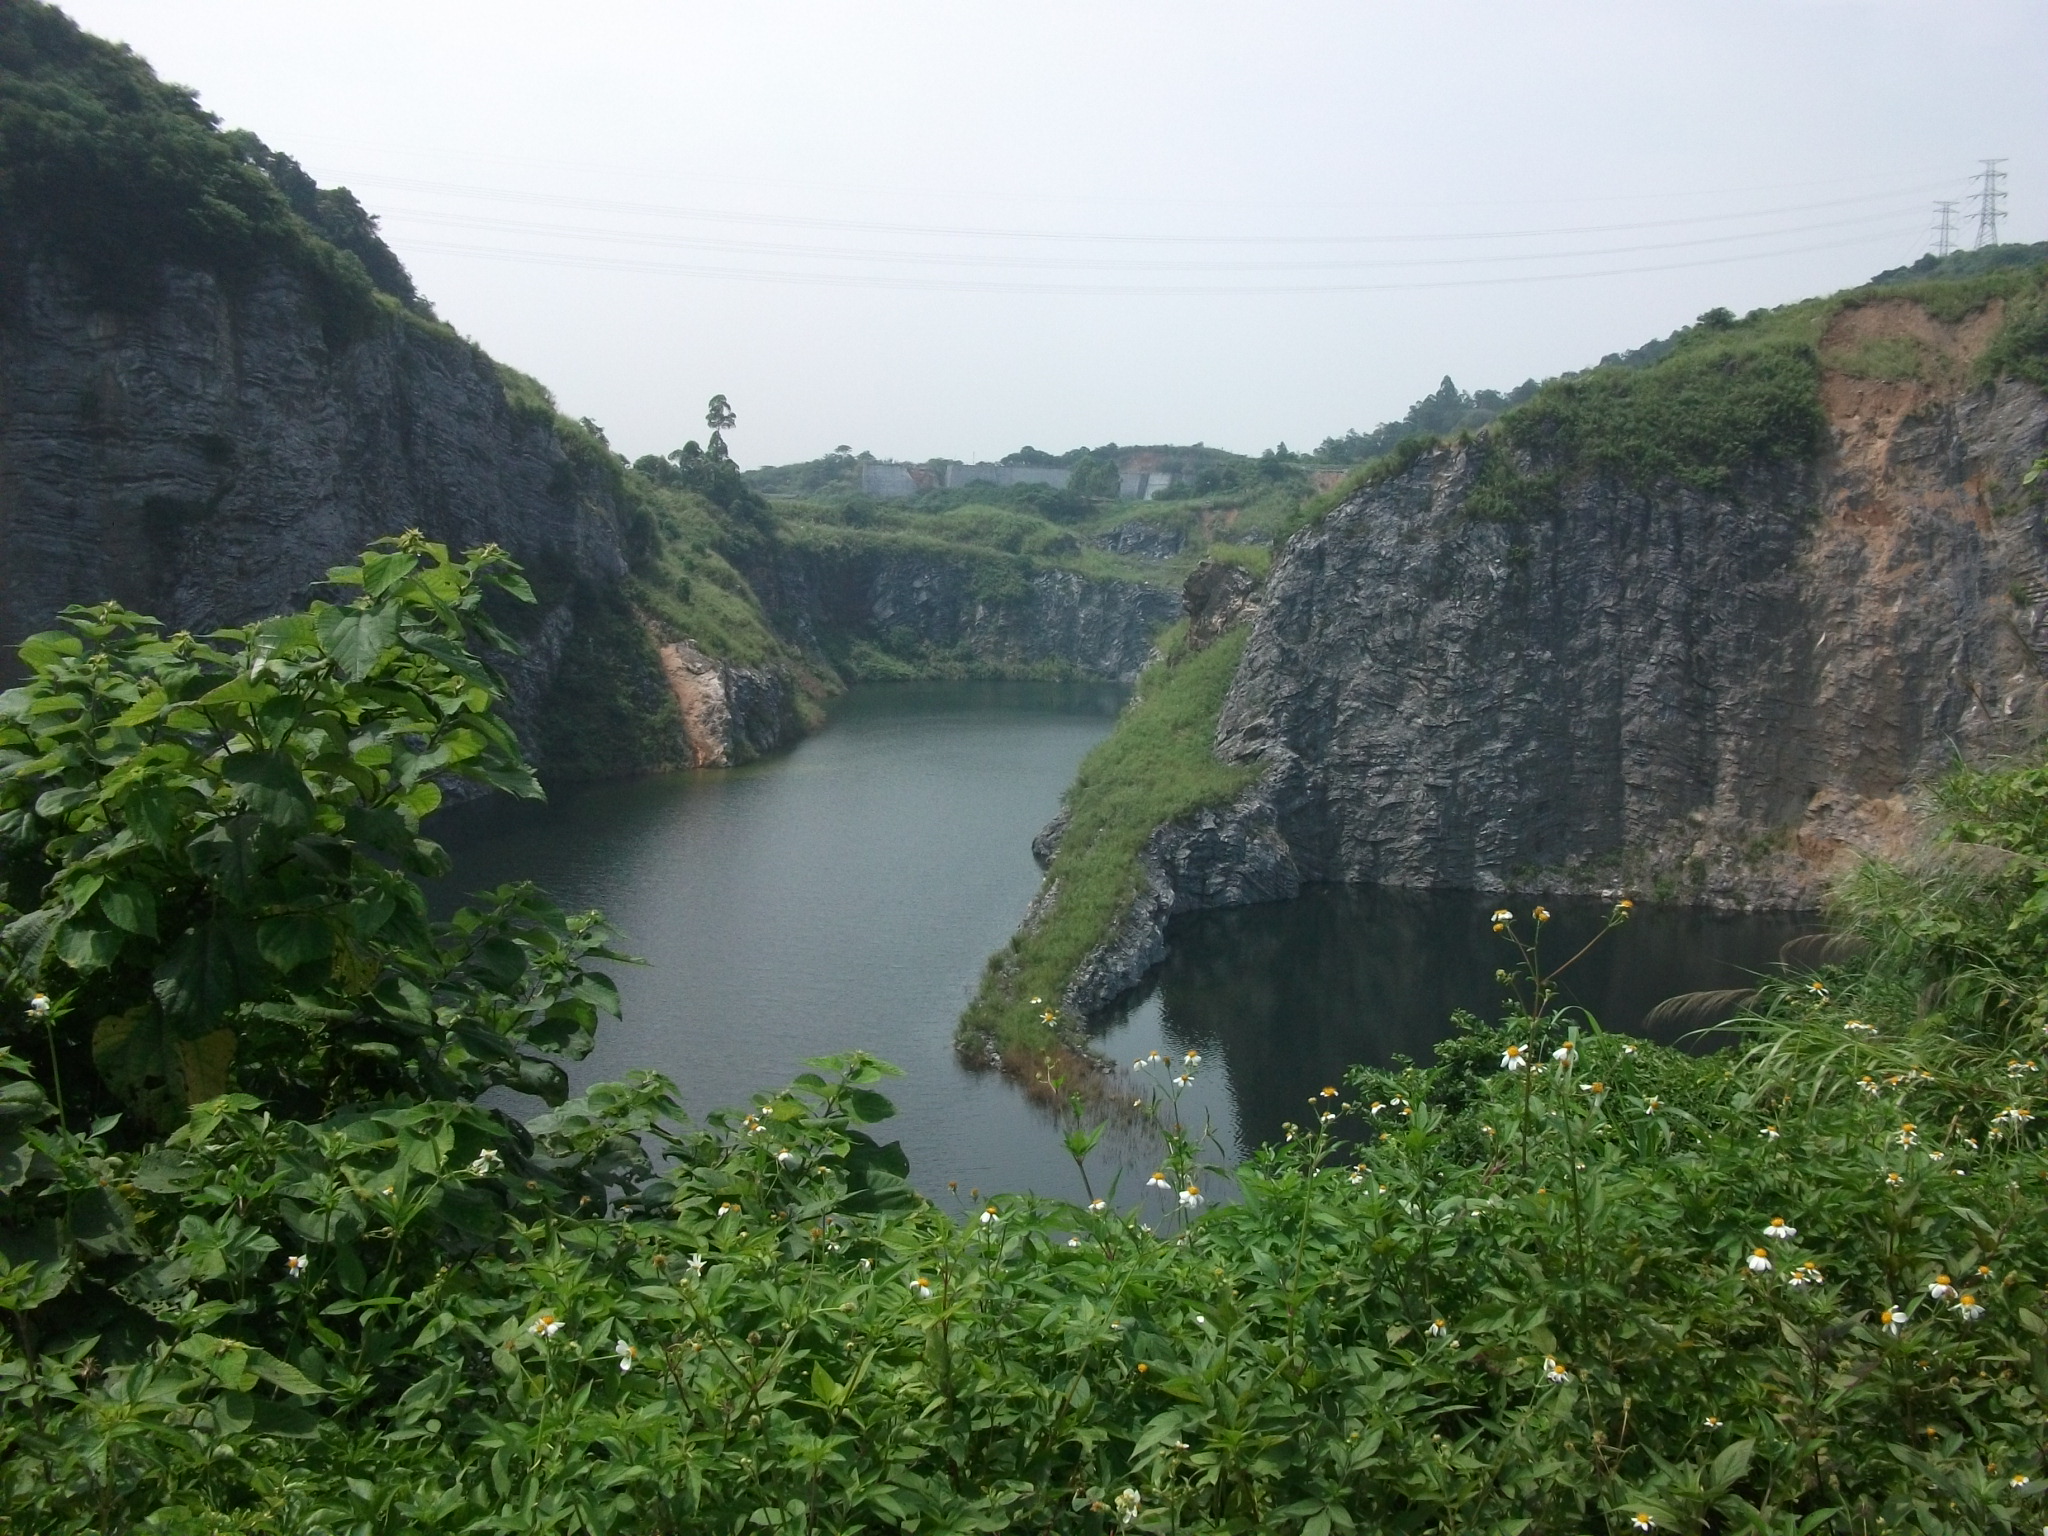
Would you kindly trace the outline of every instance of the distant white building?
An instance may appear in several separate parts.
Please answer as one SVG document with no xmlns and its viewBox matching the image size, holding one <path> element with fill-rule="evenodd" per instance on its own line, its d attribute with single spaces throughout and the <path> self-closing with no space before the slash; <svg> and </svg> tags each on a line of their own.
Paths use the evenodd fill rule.
<svg viewBox="0 0 2048 1536">
<path fill-rule="evenodd" d="M 860 488 L 863 494 L 882 499 L 907 499 L 940 484 L 949 489 L 984 484 L 1000 487 L 1038 484 L 1061 490 L 1068 486 L 1072 473 L 1068 468 L 955 462 L 945 464 L 942 478 L 922 464 L 913 465 L 895 461 L 866 460 L 860 466 Z M 1119 499 L 1144 501 L 1156 498 L 1174 482 L 1175 474 L 1161 470 L 1125 470 L 1119 475 Z"/>
<path fill-rule="evenodd" d="M 903 499 L 915 496 L 920 488 L 909 467 L 900 463 L 880 461 L 865 461 L 861 464 L 860 479 L 861 492 L 870 496 L 887 499 Z"/>
<path fill-rule="evenodd" d="M 979 463 L 975 464 L 951 463 L 946 466 L 945 483 L 947 488 L 957 488 L 976 483 L 986 483 L 1004 487 L 1027 484 L 1044 485 L 1059 489 L 1065 488 L 1071 476 L 1068 469 Z"/>
</svg>

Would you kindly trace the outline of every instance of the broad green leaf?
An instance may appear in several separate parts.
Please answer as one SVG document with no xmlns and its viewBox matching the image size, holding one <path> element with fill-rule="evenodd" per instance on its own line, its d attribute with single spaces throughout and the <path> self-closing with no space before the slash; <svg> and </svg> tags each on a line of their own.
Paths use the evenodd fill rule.
<svg viewBox="0 0 2048 1536">
<path fill-rule="evenodd" d="M 100 909 L 115 927 L 126 932 L 149 938 L 156 938 L 156 906 L 154 897 L 148 888 L 134 882 L 124 881 L 105 886 L 98 899 Z"/>
<path fill-rule="evenodd" d="M 353 682 L 366 678 L 387 649 L 396 644 L 398 636 L 398 612 L 390 609 L 359 610 L 351 608 L 323 607 L 315 611 L 315 628 L 321 650 L 333 660 L 345 678 Z"/>
<path fill-rule="evenodd" d="M 249 1363 L 254 1374 L 259 1378 L 282 1390 L 298 1396 L 324 1396 L 326 1390 L 310 1379 L 296 1366 L 265 1351 L 251 1349 Z"/>
<path fill-rule="evenodd" d="M 55 1111 L 41 1087 L 32 1080 L 18 1079 L 0 1085 L 0 1134 L 48 1119 Z"/>
<path fill-rule="evenodd" d="M 23 664 L 35 671 L 41 671 L 63 660 L 80 655 L 84 648 L 78 636 L 61 631 L 46 631 L 28 637 L 18 648 L 18 654 Z"/>
<path fill-rule="evenodd" d="M 1707 1481 L 1710 1490 L 1717 1493 L 1732 1486 L 1741 1479 L 1748 1469 L 1756 1447 L 1755 1439 L 1745 1438 L 1730 1444 L 1716 1456 L 1709 1470 Z"/>
<path fill-rule="evenodd" d="M 55 946 L 56 953 L 63 962 L 79 972 L 88 974 L 105 968 L 117 957 L 123 941 L 121 934 L 113 928 L 75 921 L 64 923 L 58 931 Z"/>
<path fill-rule="evenodd" d="M 285 830 L 297 830 L 312 820 L 313 798 L 298 767 L 282 753 L 238 753 L 225 759 L 221 769 L 223 778 L 236 787 L 238 797 L 263 820 Z"/>
<path fill-rule="evenodd" d="M 160 1011 L 144 1003 L 124 1014 L 103 1018 L 93 1032 L 93 1061 L 107 1087 L 128 1107 L 155 1127 L 167 1128 L 180 1122 L 190 1106 L 218 1096 L 226 1090 L 228 1070 L 237 1042 L 233 1031 L 222 1027 L 195 1038 L 180 1035 L 167 1026 Z"/>
<path fill-rule="evenodd" d="M 180 938 L 157 968 L 153 989 L 169 1017 L 189 1022 L 212 1022 L 258 991 L 251 961 L 252 936 L 246 925 L 227 918 L 207 920 Z"/>
<path fill-rule="evenodd" d="M 418 567 L 419 560 L 417 555 L 402 550 L 365 554 L 361 568 L 362 586 L 370 597 L 380 597 Z"/>
<path fill-rule="evenodd" d="M 252 1428 L 256 1434 L 287 1438 L 308 1439 L 317 1438 L 322 1423 L 318 1416 L 296 1403 L 267 1399 L 255 1399 Z"/>
<path fill-rule="evenodd" d="M 257 949 L 263 959 L 279 971 L 288 972 L 303 964 L 327 959 L 333 948 L 333 933 L 328 923 L 322 918 L 308 914 L 292 914 L 262 920 L 256 931 Z"/>
<path fill-rule="evenodd" d="M 847 1092 L 845 1102 L 849 1113 L 855 1121 L 862 1123 L 876 1123 L 893 1117 L 896 1113 L 893 1103 L 884 1095 L 871 1089 L 853 1088 Z"/>
<path fill-rule="evenodd" d="M 178 820 L 176 800 L 171 791 L 161 785 L 145 783 L 130 791 L 121 801 L 120 809 L 128 825 L 149 844 L 160 849 L 168 846 L 177 828 Z"/>
</svg>

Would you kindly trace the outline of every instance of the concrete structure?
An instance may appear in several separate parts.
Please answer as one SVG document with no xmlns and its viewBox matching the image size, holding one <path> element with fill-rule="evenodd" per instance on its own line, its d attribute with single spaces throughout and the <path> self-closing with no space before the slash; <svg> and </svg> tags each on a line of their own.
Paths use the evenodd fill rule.
<svg viewBox="0 0 2048 1536">
<path fill-rule="evenodd" d="M 1038 484 L 1061 490 L 1068 486 L 1073 472 L 1066 468 L 978 463 L 945 463 L 942 477 L 924 465 L 870 459 L 861 464 L 860 489 L 866 495 L 884 499 L 906 499 L 941 485 L 949 489 L 985 484 L 1000 487 Z M 1125 470 L 1119 475 L 1119 500 L 1152 500 L 1164 492 L 1177 478 L 1173 472 L 1150 468 Z"/>
<path fill-rule="evenodd" d="M 1043 485 L 1064 489 L 1072 475 L 1068 469 L 979 463 L 975 464 L 951 463 L 946 466 L 945 485 L 950 489 L 977 483 L 986 483 L 1004 487 L 1027 484 Z"/>
<path fill-rule="evenodd" d="M 1120 473 L 1119 498 L 1125 500 L 1154 500 L 1173 483 L 1175 477 L 1171 472 L 1156 470 L 1127 470 Z"/>
<path fill-rule="evenodd" d="M 868 461 L 861 464 L 860 487 L 863 494 L 886 499 L 903 499 L 916 495 L 920 487 L 909 466 L 894 462 Z"/>
</svg>

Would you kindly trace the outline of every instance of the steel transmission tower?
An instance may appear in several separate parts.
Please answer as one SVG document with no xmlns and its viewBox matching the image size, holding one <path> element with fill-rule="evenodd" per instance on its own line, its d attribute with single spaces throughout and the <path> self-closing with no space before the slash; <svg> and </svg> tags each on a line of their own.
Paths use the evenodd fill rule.
<svg viewBox="0 0 2048 1536">
<path fill-rule="evenodd" d="M 1970 179 L 1981 185 L 1981 190 L 1972 195 L 1971 201 L 1976 202 L 1978 220 L 1976 246 L 1980 248 L 1998 243 L 1998 225 L 2005 195 L 2000 185 L 2006 175 L 1998 168 L 2004 163 L 2002 158 L 1981 160 L 1983 171 Z"/>
<path fill-rule="evenodd" d="M 1937 201 L 1934 205 L 1938 222 L 1935 232 L 1937 257 L 1945 257 L 1957 248 L 1954 216 L 1956 208 L 1960 205 L 1958 201 Z"/>
</svg>

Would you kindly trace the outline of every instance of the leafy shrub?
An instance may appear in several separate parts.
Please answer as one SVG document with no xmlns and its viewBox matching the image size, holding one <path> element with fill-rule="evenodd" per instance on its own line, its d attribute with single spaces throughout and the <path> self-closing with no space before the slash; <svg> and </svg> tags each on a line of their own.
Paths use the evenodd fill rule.
<svg viewBox="0 0 2048 1536">
<path fill-rule="evenodd" d="M 9 933 L 0 1059 L 0 1523 L 32 1532 L 1267 1531 L 2015 1532 L 2039 1526 L 2048 1359 L 2039 1043 L 2048 1008 L 2048 769 L 1965 775 L 1946 791 L 1960 851 L 1922 871 L 1871 871 L 1844 899 L 1871 952 L 1856 966 L 1770 986 L 1746 1051 L 1694 1058 L 1622 1038 L 1553 1003 L 1540 914 L 1499 916 L 1515 995 L 1498 1025 L 1470 1019 L 1430 1067 L 1333 1083 L 1235 1176 L 1241 1199 L 1211 1210 L 1171 1080 L 1118 1122 L 1167 1148 L 1146 1188 L 1085 1205 L 978 1194 L 951 1213 L 910 1193 L 900 1150 L 876 1142 L 886 1066 L 852 1054 L 692 1128 L 658 1077 L 598 1086 L 524 1126 L 431 1079 L 394 1072 L 293 1112 L 233 1085 L 150 1134 L 100 1108 L 60 1048 L 106 978 Z M 9 741 L 51 719 L 52 746 L 7 756 L 6 877 L 89 928 L 100 909 L 73 861 L 112 867 L 148 837 L 118 785 L 92 801 L 88 754 L 146 781 L 156 737 L 192 783 L 175 843 L 282 810 L 285 781 L 221 766 L 264 746 L 307 784 L 317 892 L 402 871 L 358 868 L 348 809 L 398 794 L 437 726 L 490 705 L 461 635 L 477 584 L 510 572 L 405 546 L 364 560 L 357 603 L 228 637 L 229 674 L 177 694 L 180 637 L 140 640 L 105 610 L 72 616 L 78 649 L 47 641 L 30 687 L 7 696 Z M 1152 742 L 1199 721 L 1211 688 L 1192 670 L 1223 642 L 1152 682 Z M 445 935 L 391 931 L 391 970 L 433 969 Z M 468 1004 L 487 1014 L 529 996 L 508 960 Z M 214 759 L 191 714 L 254 708 Z M 1139 1078 L 1200 1071 L 1194 1056 L 1138 1064 Z M 389 644 L 358 644 L 394 605 L 406 609 Z M 583 949 L 557 971 L 587 1001 Z M 362 727 L 337 756 L 326 713 Z M 321 652 L 264 646 L 308 627 Z M 1084 1170 L 1099 1128 L 1068 1138 Z"/>
<path fill-rule="evenodd" d="M 306 278 L 333 340 L 357 332 L 377 318 L 372 281 L 360 260 L 319 237 L 291 208 L 276 184 L 244 155 L 245 142 L 223 133 L 187 90 L 163 83 L 131 50 L 85 34 L 56 8 L 33 0 L 12 0 L 0 9 L 0 230 L 7 237 L 0 255 L 22 261 L 31 244 L 58 252 L 75 265 L 102 304 L 129 309 L 153 300 L 158 269 L 170 262 L 242 279 L 264 261 L 277 260 Z"/>
<path fill-rule="evenodd" d="M 1681 347 L 1652 367 L 1639 370 L 1603 369 L 1545 385 L 1530 402 L 1501 419 L 1506 442 L 1548 468 L 1607 474 L 1641 490 L 1669 481 L 1707 491 L 1722 490 L 1745 466 L 1807 460 L 1825 445 L 1826 423 L 1819 401 L 1820 362 L 1810 345 L 1773 339 L 1762 342 L 1707 340 Z"/>
<path fill-rule="evenodd" d="M 601 947 L 595 923 L 567 920 L 528 893 L 504 891 L 488 909 L 430 926 L 416 876 L 442 873 L 446 856 L 419 831 L 447 776 L 535 797 L 539 789 L 494 705 L 501 688 L 468 647 L 504 641 L 482 606 L 488 592 L 531 600 L 522 577 L 501 550 L 486 548 L 461 559 L 411 533 L 329 575 L 357 598 L 200 639 L 112 606 L 67 610 L 64 630 L 32 637 L 20 651 L 32 680 L 0 698 L 0 914 L 0 960 L 20 986 L 57 994 L 60 1017 L 81 1027 L 48 1039 L 44 1065 L 79 1115 L 126 1112 L 134 1126 L 166 1127 L 235 1080 L 303 1119 L 360 1098 L 400 1092 L 447 1097 L 505 1085 L 559 1100 L 564 1088 L 554 1054 L 582 1054 L 609 991 L 581 975 L 580 957 Z"/>
</svg>

